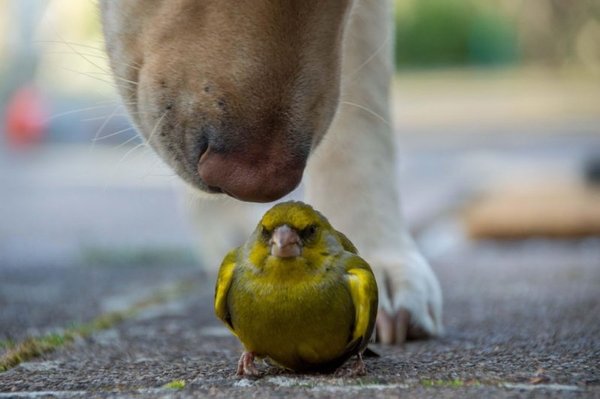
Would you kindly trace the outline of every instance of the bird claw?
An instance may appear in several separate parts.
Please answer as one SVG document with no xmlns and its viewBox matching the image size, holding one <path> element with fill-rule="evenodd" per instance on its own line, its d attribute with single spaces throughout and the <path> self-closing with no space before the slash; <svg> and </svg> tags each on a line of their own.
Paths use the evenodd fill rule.
<svg viewBox="0 0 600 399">
<path fill-rule="evenodd" d="M 336 371 L 335 376 L 340 377 L 353 378 L 363 376 L 367 374 L 367 370 L 362 357 L 362 354 L 359 353 L 356 360 L 350 369 L 341 368 Z"/>
<path fill-rule="evenodd" d="M 238 376 L 256 377 L 260 376 L 260 373 L 255 366 L 254 361 L 255 356 L 253 352 L 244 352 L 241 356 L 238 362 L 237 373 Z"/>
<path fill-rule="evenodd" d="M 367 374 L 367 370 L 363 360 L 361 355 L 363 354 L 359 353 L 355 362 L 350 371 L 350 376 L 353 377 L 363 376 Z"/>
</svg>

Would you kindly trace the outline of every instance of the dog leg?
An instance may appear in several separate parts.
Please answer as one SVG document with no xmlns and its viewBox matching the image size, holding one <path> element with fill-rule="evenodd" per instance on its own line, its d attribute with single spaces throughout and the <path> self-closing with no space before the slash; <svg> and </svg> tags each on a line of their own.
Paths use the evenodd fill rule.
<svg viewBox="0 0 600 399">
<path fill-rule="evenodd" d="M 339 110 L 329 131 L 309 162 L 306 182 L 308 200 L 326 215 L 335 227 L 346 234 L 355 243 L 361 254 L 372 266 L 376 275 L 380 291 L 380 308 L 377 326 L 379 339 L 385 343 L 401 343 L 408 337 L 421 335 L 430 336 L 442 333 L 442 303 L 440 286 L 428 263 L 420 253 L 409 234 L 400 212 L 393 134 L 390 124 L 388 97 L 393 68 L 392 57 L 392 1 L 359 1 L 355 3 L 345 35 L 342 71 L 342 89 Z"/>
</svg>

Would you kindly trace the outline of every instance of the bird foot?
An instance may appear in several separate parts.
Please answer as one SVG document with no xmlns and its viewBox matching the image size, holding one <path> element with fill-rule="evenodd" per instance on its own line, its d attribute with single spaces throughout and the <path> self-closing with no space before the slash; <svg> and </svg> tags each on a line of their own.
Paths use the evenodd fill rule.
<svg viewBox="0 0 600 399">
<path fill-rule="evenodd" d="M 350 371 L 350 376 L 353 377 L 363 376 L 367 374 L 367 370 L 363 360 L 362 355 L 363 354 L 359 353 L 355 362 Z"/>
<path fill-rule="evenodd" d="M 255 356 L 253 352 L 244 352 L 241 356 L 238 362 L 237 373 L 238 376 L 258 377 L 260 374 L 255 366 L 254 361 Z"/>
<path fill-rule="evenodd" d="M 363 376 L 367 374 L 367 370 L 362 358 L 362 354 L 358 354 L 356 360 L 352 366 L 348 369 L 340 369 L 335 373 L 336 377 L 340 377 L 353 378 Z"/>
</svg>

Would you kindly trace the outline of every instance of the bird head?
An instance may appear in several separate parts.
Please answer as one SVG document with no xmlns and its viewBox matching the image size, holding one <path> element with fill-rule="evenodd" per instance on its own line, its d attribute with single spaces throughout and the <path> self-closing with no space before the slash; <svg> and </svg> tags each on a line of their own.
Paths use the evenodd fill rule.
<svg viewBox="0 0 600 399">
<path fill-rule="evenodd" d="M 256 230 L 260 243 L 268 247 L 270 255 L 280 258 L 294 258 L 300 256 L 310 255 L 310 252 L 325 250 L 326 244 L 325 236 L 327 231 L 334 231 L 325 217 L 308 205 L 301 202 L 290 201 L 276 205 L 265 214 L 258 225 Z"/>
</svg>

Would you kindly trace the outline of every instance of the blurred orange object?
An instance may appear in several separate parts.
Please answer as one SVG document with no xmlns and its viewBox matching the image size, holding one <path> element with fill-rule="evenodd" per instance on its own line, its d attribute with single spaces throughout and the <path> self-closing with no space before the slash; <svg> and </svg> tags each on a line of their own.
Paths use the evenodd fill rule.
<svg viewBox="0 0 600 399">
<path fill-rule="evenodd" d="M 27 85 L 16 90 L 8 102 L 5 115 L 6 131 L 8 138 L 8 142 L 15 147 L 22 148 L 30 147 L 40 142 L 48 126 L 48 111 L 47 106 L 40 91 L 33 86 Z"/>
<path fill-rule="evenodd" d="M 485 239 L 519 239 L 535 237 L 572 238 L 582 237 L 600 236 L 600 188 L 574 181 L 561 182 L 549 175 L 545 181 L 511 184 L 502 184 L 490 190 L 465 210 L 464 219 L 470 237 Z"/>
</svg>

